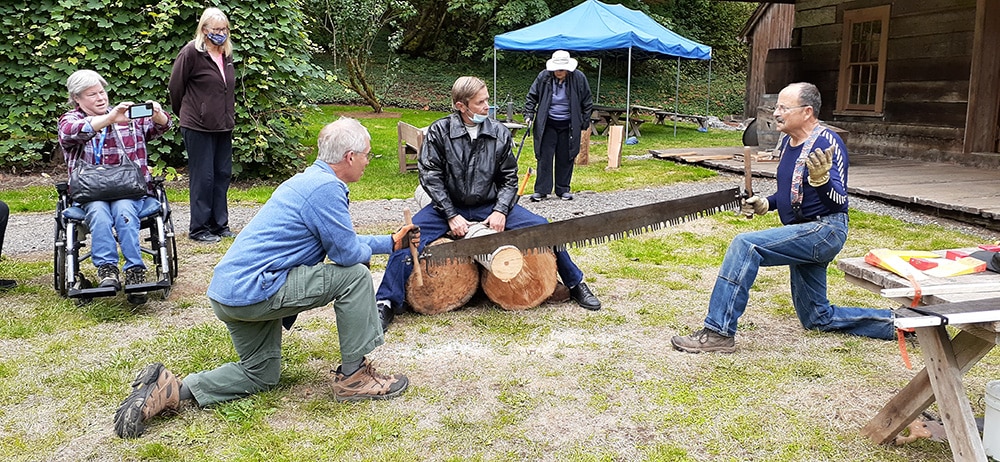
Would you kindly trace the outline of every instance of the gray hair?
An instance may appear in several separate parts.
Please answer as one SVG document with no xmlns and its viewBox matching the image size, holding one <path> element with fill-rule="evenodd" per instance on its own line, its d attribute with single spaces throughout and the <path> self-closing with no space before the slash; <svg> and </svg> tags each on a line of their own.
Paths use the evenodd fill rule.
<svg viewBox="0 0 1000 462">
<path fill-rule="evenodd" d="M 798 90 L 799 100 L 799 104 L 813 107 L 813 113 L 818 120 L 821 104 L 821 98 L 819 90 L 814 84 L 806 82 L 799 82 L 788 85 L 791 87 L 796 87 Z"/>
<path fill-rule="evenodd" d="M 453 85 L 451 92 L 453 107 L 456 103 L 461 102 L 465 104 L 483 88 L 486 87 L 485 82 L 480 78 L 472 76 L 464 76 L 458 78 Z"/>
<path fill-rule="evenodd" d="M 318 150 L 317 159 L 332 165 L 339 163 L 343 160 L 347 152 L 351 151 L 362 153 L 371 137 L 366 128 L 355 119 L 346 117 L 342 117 L 336 121 L 326 125 L 320 132 L 318 136 Z"/>
<path fill-rule="evenodd" d="M 75 97 L 79 95 L 87 89 L 99 84 L 107 88 L 108 84 L 96 71 L 88 69 L 83 69 L 76 71 L 68 77 L 66 84 L 68 95 L 68 102 L 72 105 L 76 105 Z"/>
</svg>

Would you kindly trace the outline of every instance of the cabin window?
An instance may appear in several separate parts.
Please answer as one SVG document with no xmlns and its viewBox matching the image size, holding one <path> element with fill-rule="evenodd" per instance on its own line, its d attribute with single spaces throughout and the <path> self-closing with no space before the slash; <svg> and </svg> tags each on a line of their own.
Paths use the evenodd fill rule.
<svg viewBox="0 0 1000 462">
<path fill-rule="evenodd" d="M 890 5 L 877 7 L 845 11 L 844 15 L 837 111 L 862 115 L 881 115 L 883 107 L 884 81 Z"/>
</svg>

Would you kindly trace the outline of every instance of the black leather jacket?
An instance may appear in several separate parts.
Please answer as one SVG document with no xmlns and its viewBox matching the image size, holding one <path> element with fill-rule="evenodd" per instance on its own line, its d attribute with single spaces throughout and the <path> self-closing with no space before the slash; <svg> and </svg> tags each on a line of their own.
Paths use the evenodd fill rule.
<svg viewBox="0 0 1000 462">
<path fill-rule="evenodd" d="M 421 184 L 432 200 L 433 207 L 444 216 L 449 219 L 459 214 L 455 207 L 470 207 L 493 203 L 493 210 L 507 215 L 517 202 L 517 163 L 512 151 L 512 140 L 509 130 L 497 121 L 490 119 L 480 124 L 477 138 L 472 140 L 459 114 L 455 112 L 429 125 L 418 163 L 418 168 Z"/>
</svg>

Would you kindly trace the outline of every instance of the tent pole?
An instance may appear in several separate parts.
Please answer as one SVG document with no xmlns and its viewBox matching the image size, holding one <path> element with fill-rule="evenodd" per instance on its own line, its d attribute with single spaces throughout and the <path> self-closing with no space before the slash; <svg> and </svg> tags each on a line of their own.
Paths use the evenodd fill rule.
<svg viewBox="0 0 1000 462">
<path fill-rule="evenodd" d="M 708 81 L 707 86 L 706 107 L 705 116 L 708 117 L 709 115 L 709 104 L 711 91 L 712 61 L 713 60 L 709 59 L 708 64 Z"/>
<path fill-rule="evenodd" d="M 628 138 L 628 136 L 630 125 L 630 92 L 631 78 L 632 56 L 632 46 L 630 46 L 628 50 L 628 66 L 627 89 L 626 105 L 625 120 L 625 136 L 622 138 Z"/>
<path fill-rule="evenodd" d="M 497 99 L 497 50 L 495 46 L 494 50 L 493 63 L 493 97 Z M 499 105 L 496 109 L 499 110 Z M 494 102 L 496 103 L 496 99 Z"/>
<path fill-rule="evenodd" d="M 599 69 L 597 85 L 597 90 L 596 94 L 595 103 L 600 104 L 600 95 L 601 79 L 602 73 L 603 57 L 599 57 Z"/>
<path fill-rule="evenodd" d="M 675 101 L 674 134 L 675 138 L 677 134 L 677 121 L 678 117 L 675 115 L 679 113 L 679 77 L 680 71 L 680 57 L 677 57 L 676 82 L 675 80 Z"/>
</svg>

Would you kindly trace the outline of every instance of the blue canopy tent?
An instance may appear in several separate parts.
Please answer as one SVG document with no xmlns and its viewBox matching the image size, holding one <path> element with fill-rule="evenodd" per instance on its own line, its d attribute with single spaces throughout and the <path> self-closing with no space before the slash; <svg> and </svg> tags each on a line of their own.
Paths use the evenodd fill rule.
<svg viewBox="0 0 1000 462">
<path fill-rule="evenodd" d="M 680 59 L 709 60 L 709 93 L 711 77 L 711 48 L 678 35 L 653 20 L 644 13 L 619 5 L 610 5 L 594 0 L 586 0 L 581 4 L 542 22 L 518 30 L 494 36 L 494 95 L 496 91 L 496 50 L 503 50 L 542 53 L 558 50 L 567 50 L 583 56 L 628 56 L 627 100 L 626 111 L 631 111 L 631 66 L 633 57 L 640 59 L 667 57 L 675 57 L 678 61 L 678 66 L 675 90 L 675 113 L 678 109 Z M 706 114 L 708 110 L 708 96 L 706 96 Z M 598 99 L 600 84 L 600 69 L 598 83 Z"/>
</svg>

